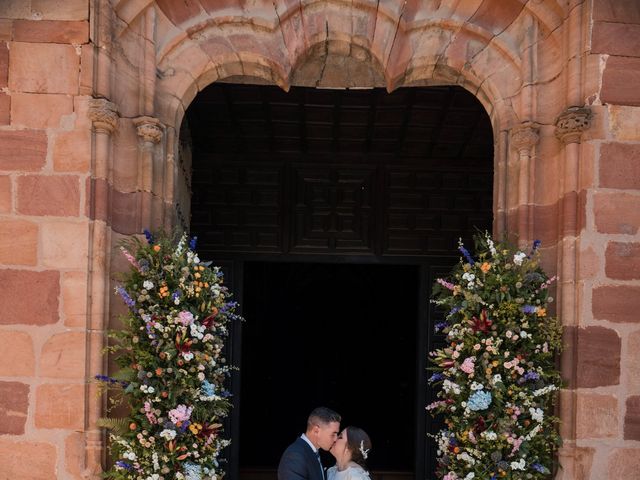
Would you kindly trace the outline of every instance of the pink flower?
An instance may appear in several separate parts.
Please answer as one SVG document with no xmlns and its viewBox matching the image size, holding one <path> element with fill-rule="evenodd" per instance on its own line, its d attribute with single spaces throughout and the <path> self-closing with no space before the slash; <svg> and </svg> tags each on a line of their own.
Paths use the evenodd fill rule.
<svg viewBox="0 0 640 480">
<path fill-rule="evenodd" d="M 472 374 L 474 372 L 475 366 L 474 361 L 475 363 L 475 357 L 467 357 L 463 362 L 460 367 L 460 369 L 464 372 L 468 374 Z"/>
<path fill-rule="evenodd" d="M 187 407 L 186 405 L 180 404 L 176 408 L 169 411 L 168 415 L 171 421 L 175 424 L 185 421 L 189 420 L 192 411 L 192 407 Z"/>
<path fill-rule="evenodd" d="M 183 325 L 188 326 L 192 324 L 194 320 L 194 318 L 191 312 L 185 311 L 181 311 L 178 316 L 178 321 L 183 324 Z"/>
</svg>

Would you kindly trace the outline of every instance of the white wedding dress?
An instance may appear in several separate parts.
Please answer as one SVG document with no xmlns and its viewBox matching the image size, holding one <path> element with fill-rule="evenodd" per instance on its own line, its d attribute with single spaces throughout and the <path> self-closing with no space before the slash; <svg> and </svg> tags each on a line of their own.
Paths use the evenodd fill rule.
<svg viewBox="0 0 640 480">
<path fill-rule="evenodd" d="M 327 470 L 327 480 L 371 480 L 369 473 L 360 466 L 356 464 L 350 464 L 346 470 L 339 471 L 335 465 Z"/>
</svg>

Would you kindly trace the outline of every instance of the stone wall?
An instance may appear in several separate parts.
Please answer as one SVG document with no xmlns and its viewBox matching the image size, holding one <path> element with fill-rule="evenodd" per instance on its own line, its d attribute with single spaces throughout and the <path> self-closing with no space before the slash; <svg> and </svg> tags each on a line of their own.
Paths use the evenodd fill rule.
<svg viewBox="0 0 640 480">
<path fill-rule="evenodd" d="M 291 85 L 342 86 L 386 86 L 390 91 L 401 86 L 456 84 L 473 92 L 487 109 L 493 123 L 495 148 L 495 231 L 515 235 L 521 244 L 542 239 L 547 271 L 558 273 L 557 312 L 564 322 L 566 347 L 560 362 L 567 382 L 561 403 L 563 446 L 559 479 L 632 478 L 640 468 L 640 263 L 640 44 L 640 4 L 631 0 L 563 1 L 550 0 L 372 1 L 163 0 L 10 0 L 0 3 L 0 281 L 0 462 L 10 478 L 97 478 L 103 452 L 101 435 L 94 425 L 102 407 L 89 380 L 104 369 L 101 350 L 103 329 L 122 307 L 110 293 L 112 273 L 123 267 L 112 251 L 119 238 L 147 227 L 188 222 L 190 161 L 187 143 L 180 148 L 180 129 L 185 110 L 200 90 L 216 80 Z"/>
</svg>

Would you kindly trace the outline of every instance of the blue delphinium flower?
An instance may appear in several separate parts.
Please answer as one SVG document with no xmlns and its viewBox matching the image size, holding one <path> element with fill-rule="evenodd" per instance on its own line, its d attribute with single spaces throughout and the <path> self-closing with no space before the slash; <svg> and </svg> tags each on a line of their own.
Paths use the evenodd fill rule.
<svg viewBox="0 0 640 480">
<path fill-rule="evenodd" d="M 532 248 L 533 253 L 534 252 L 540 247 L 541 243 L 541 241 L 539 240 L 534 240 Z"/>
<path fill-rule="evenodd" d="M 448 326 L 448 323 L 446 322 L 438 322 L 434 327 L 435 332 L 438 332 L 442 330 Z"/>
<path fill-rule="evenodd" d="M 153 236 L 149 230 L 145 229 L 144 228 L 143 232 L 145 236 L 148 243 L 151 244 L 154 242 Z"/>
<path fill-rule="evenodd" d="M 444 377 L 444 375 L 440 373 L 434 373 L 428 380 L 429 383 L 432 383 L 443 379 Z"/>
<path fill-rule="evenodd" d="M 126 462 L 121 460 L 119 460 L 115 462 L 116 467 L 117 467 L 131 471 L 134 469 L 133 466 Z"/>
<path fill-rule="evenodd" d="M 533 469 L 538 472 L 545 474 L 546 474 L 550 473 L 549 469 L 543 465 L 539 463 L 536 462 L 531 465 L 532 469 Z"/>
<path fill-rule="evenodd" d="M 473 411 L 478 411 L 487 409 L 491 403 L 492 399 L 491 393 L 483 390 L 478 390 L 470 396 L 466 406 Z"/>
<path fill-rule="evenodd" d="M 191 238 L 189 242 L 189 247 L 191 250 L 195 250 L 197 244 L 197 240 L 198 238 L 199 237 L 195 236 Z"/>
<path fill-rule="evenodd" d="M 135 302 L 129 295 L 123 287 L 119 286 L 117 288 L 116 286 L 116 291 L 122 298 L 129 308 L 133 309 L 135 306 Z"/>
<path fill-rule="evenodd" d="M 537 308 L 536 306 L 530 305 L 524 305 L 522 308 L 523 313 L 527 314 L 531 314 L 536 312 Z"/>
<path fill-rule="evenodd" d="M 462 244 L 461 246 L 460 244 L 459 249 L 467 261 L 470 265 L 474 265 L 475 262 L 474 261 L 470 254 L 467 250 Z"/>
</svg>

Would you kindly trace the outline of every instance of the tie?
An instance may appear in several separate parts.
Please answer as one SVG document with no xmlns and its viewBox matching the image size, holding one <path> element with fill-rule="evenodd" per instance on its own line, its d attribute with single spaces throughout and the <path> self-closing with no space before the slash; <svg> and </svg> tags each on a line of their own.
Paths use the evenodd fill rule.
<svg viewBox="0 0 640 480">
<path fill-rule="evenodd" d="M 315 454 L 317 458 L 319 464 L 322 477 L 324 480 L 324 471 L 322 465 L 320 456 L 319 451 L 316 451 Z"/>
</svg>

